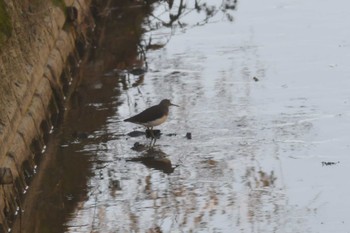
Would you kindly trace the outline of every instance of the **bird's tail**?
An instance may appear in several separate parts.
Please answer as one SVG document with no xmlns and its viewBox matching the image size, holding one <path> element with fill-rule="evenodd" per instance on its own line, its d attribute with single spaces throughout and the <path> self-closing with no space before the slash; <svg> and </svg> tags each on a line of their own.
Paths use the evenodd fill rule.
<svg viewBox="0 0 350 233">
<path fill-rule="evenodd" d="M 130 122 L 132 118 L 129 118 L 127 119 L 122 120 L 125 122 Z"/>
</svg>

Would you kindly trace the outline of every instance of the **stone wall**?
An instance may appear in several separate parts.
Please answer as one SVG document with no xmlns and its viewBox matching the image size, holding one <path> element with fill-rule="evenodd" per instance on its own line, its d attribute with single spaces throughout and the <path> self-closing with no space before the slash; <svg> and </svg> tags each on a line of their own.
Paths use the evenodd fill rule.
<svg viewBox="0 0 350 233">
<path fill-rule="evenodd" d="M 62 104 L 67 87 L 70 83 L 69 68 L 77 64 L 79 59 L 76 49 L 77 39 L 81 43 L 85 38 L 85 29 L 93 25 L 89 10 L 90 0 L 43 1 L 35 0 L 13 0 L 3 2 L 11 21 L 12 29 L 10 36 L 0 43 L 0 188 L 0 232 L 7 232 L 20 208 L 21 200 L 38 165 L 48 139 L 48 135 L 62 113 Z"/>
</svg>

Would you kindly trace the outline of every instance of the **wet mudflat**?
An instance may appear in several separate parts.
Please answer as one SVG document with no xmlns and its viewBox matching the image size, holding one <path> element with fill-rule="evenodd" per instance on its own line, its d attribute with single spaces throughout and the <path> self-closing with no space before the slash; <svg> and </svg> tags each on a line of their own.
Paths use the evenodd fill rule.
<svg viewBox="0 0 350 233">
<path fill-rule="evenodd" d="M 350 16 L 347 12 L 349 3 L 344 0 L 332 5 L 315 1 L 250 1 L 228 2 L 226 6 L 216 5 L 216 11 L 209 7 L 214 1 L 196 10 L 183 9 L 181 17 L 176 18 L 180 3 L 175 1 L 171 11 L 173 21 L 169 21 L 169 3 L 153 3 L 148 10 L 153 14 L 143 19 L 142 40 L 133 42 L 129 36 L 138 32 L 134 28 L 117 35 L 114 29 L 126 13 L 118 10 L 120 6 L 107 7 L 100 19 L 105 22 L 96 51 L 82 71 L 86 77 L 73 97 L 57 146 L 56 162 L 52 169 L 52 176 L 43 182 L 52 192 L 41 205 L 44 211 L 38 212 L 37 229 L 48 229 L 37 232 L 285 232 L 345 232 L 350 229 L 347 178 L 349 174 L 350 124 L 350 69 L 348 63 L 350 59 L 350 32 L 347 28 Z M 165 98 L 169 98 L 181 107 L 170 108 L 169 120 L 158 128 L 162 134 L 155 147 L 148 148 L 149 139 L 142 135 L 137 137 L 136 131 L 145 131 L 142 127 L 122 121 Z M 122 52 L 113 49 L 121 45 L 126 49 Z M 192 139 L 185 137 L 190 131 Z"/>
</svg>

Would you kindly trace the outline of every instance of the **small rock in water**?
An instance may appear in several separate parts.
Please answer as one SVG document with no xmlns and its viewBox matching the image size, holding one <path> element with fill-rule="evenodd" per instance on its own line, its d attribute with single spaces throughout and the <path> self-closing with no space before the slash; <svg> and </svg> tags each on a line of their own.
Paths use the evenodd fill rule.
<svg viewBox="0 0 350 233">
<path fill-rule="evenodd" d="M 253 77 L 253 79 L 256 83 L 257 82 L 260 80 L 256 77 Z"/>
<path fill-rule="evenodd" d="M 186 137 L 188 139 L 192 139 L 192 134 L 189 132 L 187 132 Z"/>
</svg>

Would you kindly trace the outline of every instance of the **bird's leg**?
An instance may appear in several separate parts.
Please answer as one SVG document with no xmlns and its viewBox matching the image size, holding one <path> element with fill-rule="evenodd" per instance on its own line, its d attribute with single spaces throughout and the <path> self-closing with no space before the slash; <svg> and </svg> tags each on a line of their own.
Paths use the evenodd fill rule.
<svg viewBox="0 0 350 233">
<path fill-rule="evenodd" d="M 153 142 L 153 138 L 152 137 L 149 145 L 150 149 L 151 148 L 153 147 L 152 142 Z"/>
<path fill-rule="evenodd" d="M 157 139 L 155 135 L 154 134 L 153 127 L 151 127 L 150 132 L 152 139 L 151 138 L 151 143 L 150 144 L 152 148 L 155 144 Z M 152 142 L 153 140 L 153 144 L 152 146 Z"/>
<path fill-rule="evenodd" d="M 153 131 L 153 126 L 152 126 L 150 131 L 151 135 L 154 139 L 156 138 Z"/>
<path fill-rule="evenodd" d="M 149 145 L 150 148 L 153 148 L 154 144 L 155 146 L 156 138 L 152 138 Z"/>
<path fill-rule="evenodd" d="M 147 127 L 148 132 L 150 133 L 151 139 L 149 146 L 152 147 L 154 146 L 156 139 L 156 138 L 153 132 L 153 127 Z"/>
<path fill-rule="evenodd" d="M 155 136 L 154 139 L 153 145 L 152 148 L 155 144 L 157 139 Z"/>
</svg>

